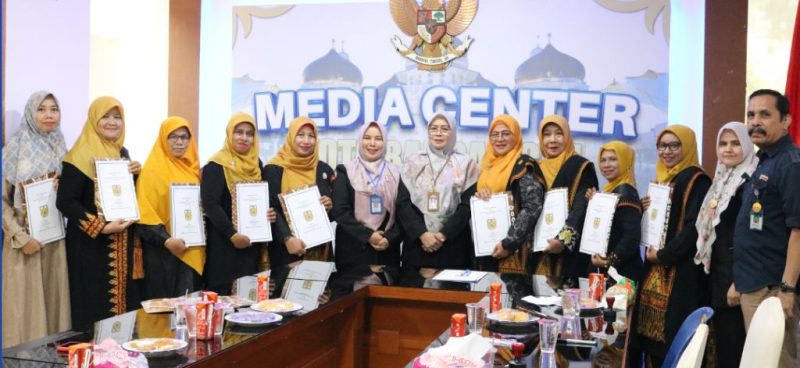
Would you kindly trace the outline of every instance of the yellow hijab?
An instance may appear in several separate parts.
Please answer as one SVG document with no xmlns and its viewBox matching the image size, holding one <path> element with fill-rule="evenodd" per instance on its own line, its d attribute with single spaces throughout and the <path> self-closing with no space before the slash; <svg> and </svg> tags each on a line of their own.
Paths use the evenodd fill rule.
<svg viewBox="0 0 800 368">
<path fill-rule="evenodd" d="M 545 117 L 540 121 L 538 134 L 541 157 L 539 164 L 543 174 L 548 188 L 551 188 L 556 177 L 564 163 L 572 156 L 576 154 L 572 135 L 567 120 L 563 117 L 559 115 L 550 115 Z M 555 157 L 547 157 L 545 148 L 543 142 L 543 133 L 546 126 L 551 123 L 558 125 L 562 131 L 565 139 L 564 143 L 565 147 L 564 151 Z"/>
<path fill-rule="evenodd" d="M 598 161 L 599 162 L 603 152 L 607 150 L 615 152 L 619 163 L 620 175 L 615 179 L 607 183 L 603 188 L 603 192 L 610 193 L 618 186 L 624 184 L 628 184 L 634 187 L 636 187 L 634 175 L 635 151 L 628 145 L 621 141 L 615 140 L 601 146 Z"/>
<path fill-rule="evenodd" d="M 520 156 L 522 152 L 522 147 L 521 130 L 519 124 L 516 119 L 508 115 L 498 115 L 492 122 L 490 126 L 489 135 L 497 125 L 504 125 L 508 128 L 512 135 L 511 140 L 512 149 L 503 156 L 496 156 L 491 140 L 487 144 L 485 152 L 481 162 L 481 171 L 478 181 L 478 189 L 488 188 L 491 192 L 501 192 L 505 191 L 512 173 L 515 162 Z"/>
<path fill-rule="evenodd" d="M 173 156 L 168 144 L 168 135 L 183 126 L 193 138 L 192 130 L 188 121 L 181 117 L 174 116 L 168 118 L 162 122 L 158 137 L 142 169 L 137 182 L 137 195 L 141 218 L 139 223 L 146 225 L 165 225 L 168 232 L 171 228 L 170 223 L 171 218 L 170 203 L 170 183 L 187 183 L 196 184 L 200 182 L 200 175 L 199 158 L 195 140 L 191 138 L 183 155 L 179 158 Z M 202 275 L 206 255 L 204 247 L 190 247 L 180 259 Z"/>
<path fill-rule="evenodd" d="M 76 167 L 89 178 L 96 178 L 95 158 L 121 158 L 120 152 L 125 139 L 124 110 L 122 104 L 115 98 L 108 96 L 102 96 L 94 100 L 90 106 L 88 112 L 88 116 L 80 135 L 70 150 L 65 157 L 64 161 L 69 163 Z M 101 135 L 98 125 L 100 120 L 103 116 L 115 107 L 118 108 L 123 121 L 122 132 L 116 139 L 108 140 Z"/>
<path fill-rule="evenodd" d="M 681 144 L 683 154 L 683 158 L 673 168 L 667 168 L 660 159 L 657 161 L 656 172 L 656 178 L 658 183 L 668 183 L 678 174 L 685 169 L 693 166 L 700 167 L 697 150 L 695 134 L 691 128 L 683 125 L 670 125 L 659 133 L 657 142 L 660 142 L 661 137 L 666 133 L 671 133 L 678 137 Z"/>
<path fill-rule="evenodd" d="M 291 121 L 285 142 L 276 155 L 268 163 L 283 167 L 284 170 L 281 185 L 281 191 L 286 192 L 309 185 L 315 185 L 319 153 L 319 137 L 316 125 L 313 120 L 304 116 L 300 116 Z M 294 144 L 295 138 L 302 127 L 310 125 L 317 140 L 312 154 L 307 157 L 303 157 L 299 156 L 294 148 Z"/>
<path fill-rule="evenodd" d="M 252 116 L 245 113 L 239 112 L 232 115 L 226 128 L 226 138 L 224 146 L 209 159 L 210 162 L 214 162 L 222 166 L 224 171 L 226 182 L 230 191 L 237 182 L 257 181 L 261 180 L 261 172 L 259 164 L 259 141 L 257 129 Z M 254 140 L 248 152 L 244 154 L 240 154 L 234 149 L 233 138 L 235 127 L 241 123 L 248 123 L 254 127 Z"/>
</svg>

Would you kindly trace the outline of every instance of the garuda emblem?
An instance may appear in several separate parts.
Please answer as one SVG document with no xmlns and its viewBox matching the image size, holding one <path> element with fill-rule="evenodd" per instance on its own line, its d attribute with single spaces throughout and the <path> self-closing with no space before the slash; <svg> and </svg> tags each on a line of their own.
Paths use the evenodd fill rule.
<svg viewBox="0 0 800 368">
<path fill-rule="evenodd" d="M 497 223 L 496 219 L 492 218 L 488 219 L 487 220 L 487 226 L 489 230 L 495 230 L 497 225 Z"/>
<path fill-rule="evenodd" d="M 117 184 L 113 184 L 112 187 L 112 191 L 113 195 L 118 197 L 121 196 L 122 192 L 122 190 L 121 185 Z"/>
<path fill-rule="evenodd" d="M 441 71 L 446 69 L 451 61 L 464 55 L 474 39 L 468 36 L 462 44 L 455 46 L 453 42 L 453 38 L 463 33 L 475 17 L 478 6 L 478 0 L 423 0 L 421 5 L 415 0 L 390 0 L 390 8 L 393 19 L 402 32 L 413 38 L 410 45 L 406 47 L 397 35 L 390 39 L 398 52 L 406 58 L 419 64 L 418 70 Z"/>
<path fill-rule="evenodd" d="M 48 217 L 49 213 L 49 206 L 47 205 L 43 205 L 41 206 L 40 207 L 40 215 L 43 219 L 44 218 Z"/>
<path fill-rule="evenodd" d="M 307 210 L 303 212 L 303 216 L 305 220 L 305 221 L 310 222 L 314 219 L 314 216 L 312 211 L 311 210 Z"/>
<path fill-rule="evenodd" d="M 546 214 L 545 215 L 545 222 L 547 225 L 551 225 L 553 223 L 554 219 L 554 215 L 552 213 L 548 213 Z"/>
<path fill-rule="evenodd" d="M 593 221 L 593 227 L 594 229 L 598 229 L 601 223 L 601 219 L 599 217 L 595 217 Z"/>
<path fill-rule="evenodd" d="M 249 213 L 251 217 L 256 217 L 257 213 L 258 215 L 258 210 L 256 205 L 250 205 L 249 208 Z"/>
<path fill-rule="evenodd" d="M 184 217 L 186 221 L 191 221 L 192 217 L 192 210 L 190 209 L 185 209 L 184 212 Z"/>
</svg>

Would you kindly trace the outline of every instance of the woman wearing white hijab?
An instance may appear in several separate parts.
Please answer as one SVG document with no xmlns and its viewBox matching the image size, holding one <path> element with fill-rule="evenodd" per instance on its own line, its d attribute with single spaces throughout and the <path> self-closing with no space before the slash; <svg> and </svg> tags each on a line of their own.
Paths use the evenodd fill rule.
<svg viewBox="0 0 800 368">
<path fill-rule="evenodd" d="M 24 185 L 34 180 L 46 177 L 58 177 L 61 172 L 61 162 L 66 152 L 66 146 L 60 127 L 60 108 L 57 100 L 51 92 L 40 91 L 35 93 L 28 99 L 22 123 L 18 130 L 8 139 L 3 151 L 3 225 L 3 249 L 2 253 L 3 281 L 3 348 L 13 346 L 24 342 L 69 329 L 71 325 L 65 243 L 63 239 L 43 244 L 29 235 L 27 228 L 26 208 L 23 202 L 22 190 Z"/>
<path fill-rule="evenodd" d="M 462 198 L 467 189 L 476 183 L 479 171 L 475 162 L 467 155 L 456 151 L 457 133 L 455 120 L 451 114 L 444 112 L 438 112 L 430 120 L 428 127 L 428 146 L 423 151 L 409 156 L 405 159 L 401 172 L 402 178 L 408 189 L 417 213 L 418 222 L 424 222 L 424 226 L 419 229 L 404 225 L 406 233 L 403 250 L 403 272 L 401 286 L 419 287 L 439 269 L 465 269 L 471 266 L 471 237 L 468 227 L 470 215 L 468 206 L 459 206 L 460 203 L 469 201 L 469 196 Z"/>
<path fill-rule="evenodd" d="M 713 321 L 716 334 L 717 348 L 717 361 L 720 367 L 738 366 L 742 351 L 746 332 L 739 300 L 740 293 L 736 291 L 732 276 L 733 262 L 733 237 L 736 218 L 742 203 L 741 195 L 744 178 L 752 174 L 758 163 L 753 144 L 750 138 L 745 124 L 738 122 L 729 122 L 720 129 L 717 138 L 717 154 L 718 160 L 712 185 L 705 197 L 696 224 L 698 234 L 695 264 L 703 264 L 705 272 L 711 275 L 711 303 L 715 310 Z"/>
</svg>

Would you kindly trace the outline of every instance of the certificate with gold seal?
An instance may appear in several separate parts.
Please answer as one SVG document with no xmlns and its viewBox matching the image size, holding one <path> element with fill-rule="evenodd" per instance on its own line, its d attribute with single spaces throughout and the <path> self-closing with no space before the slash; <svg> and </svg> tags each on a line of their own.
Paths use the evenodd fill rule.
<svg viewBox="0 0 800 368">
<path fill-rule="evenodd" d="M 187 247 L 196 246 L 202 246 L 206 244 L 204 222 L 201 210 L 200 199 L 200 186 L 195 184 L 181 184 L 173 183 L 170 187 L 171 212 L 170 223 L 170 234 L 173 238 L 182 239 Z"/>
<path fill-rule="evenodd" d="M 568 212 L 567 188 L 557 188 L 547 191 L 545 194 L 543 208 L 541 213 L 537 221 L 534 233 L 534 252 L 542 251 L 547 248 L 549 239 L 554 239 L 565 224 Z"/>
<path fill-rule="evenodd" d="M 619 198 L 617 195 L 610 193 L 603 193 L 597 192 L 588 203 L 580 243 L 580 252 L 591 255 L 598 254 L 605 257 L 607 251 L 609 239 L 613 218 Z"/>
<path fill-rule="evenodd" d="M 672 191 L 672 186 L 650 183 L 647 194 L 650 199 L 650 205 L 642 216 L 641 237 L 641 242 L 645 245 L 659 249 L 663 247 L 666 237 L 667 224 L 669 219 L 670 203 Z"/>
<path fill-rule="evenodd" d="M 493 194 L 488 200 L 483 200 L 473 196 L 470 201 L 472 232 L 475 256 L 478 257 L 491 255 L 496 244 L 506 237 L 512 222 L 513 202 L 511 195 L 507 193 Z"/>
<path fill-rule="evenodd" d="M 304 241 L 307 249 L 332 241 L 334 239 L 334 235 L 331 224 L 326 211 L 320 200 L 321 196 L 317 186 L 311 186 L 306 188 L 288 193 L 281 194 L 279 197 L 282 202 L 288 224 L 294 236 Z"/>
<path fill-rule="evenodd" d="M 272 241 L 272 236 L 271 227 L 267 216 L 267 212 L 269 208 L 269 190 L 267 182 L 249 182 L 245 183 L 237 183 L 234 187 L 232 195 L 233 211 L 233 223 L 238 233 L 248 236 L 251 242 L 263 242 Z"/>
<path fill-rule="evenodd" d="M 105 160 L 99 159 L 95 161 L 97 179 L 96 188 L 100 204 L 100 208 L 106 221 L 123 220 L 137 220 L 140 218 L 139 209 L 133 177 L 129 170 L 129 161 L 125 159 L 113 159 Z"/>
<path fill-rule="evenodd" d="M 50 178 L 23 185 L 24 201 L 27 211 L 27 219 L 29 235 L 43 245 L 58 240 L 65 238 L 65 230 L 63 217 L 56 207 L 56 191 L 54 185 L 54 179 Z"/>
</svg>

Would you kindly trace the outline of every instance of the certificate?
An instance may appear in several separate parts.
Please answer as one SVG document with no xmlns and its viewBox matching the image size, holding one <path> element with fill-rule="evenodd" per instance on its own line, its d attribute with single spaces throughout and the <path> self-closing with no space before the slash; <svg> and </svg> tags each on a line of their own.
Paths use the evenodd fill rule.
<svg viewBox="0 0 800 368">
<path fill-rule="evenodd" d="M 439 272 L 435 277 L 434 275 L 433 280 L 442 281 L 458 282 L 467 283 L 475 283 L 479 281 L 489 273 L 487 272 L 480 271 L 464 270 L 446 269 Z"/>
<path fill-rule="evenodd" d="M 200 186 L 195 184 L 186 185 L 184 184 L 172 184 L 170 187 L 171 209 L 170 233 L 173 238 L 182 239 L 187 247 L 205 245 L 205 235 L 203 218 L 200 203 Z"/>
<path fill-rule="evenodd" d="M 306 250 L 331 241 L 334 239 L 334 234 L 324 206 L 320 202 L 320 194 L 316 185 L 310 187 L 285 194 L 281 194 L 279 197 L 283 203 L 283 207 L 293 235 L 301 239 L 306 243 Z"/>
<path fill-rule="evenodd" d="M 272 241 L 272 233 L 267 214 L 269 207 L 269 191 L 267 182 L 254 182 L 252 183 L 237 183 L 234 187 L 234 191 L 232 194 L 233 212 L 233 223 L 238 233 L 248 236 L 251 242 L 261 242 Z"/>
<path fill-rule="evenodd" d="M 303 305 L 305 312 L 316 309 L 319 305 L 319 297 L 323 293 L 328 280 L 333 270 L 333 262 L 307 261 L 303 261 L 290 271 L 285 286 L 284 299 Z"/>
<path fill-rule="evenodd" d="M 580 245 L 580 252 L 591 255 L 598 254 L 605 257 L 607 251 L 609 239 L 613 218 L 619 198 L 617 195 L 608 193 L 598 193 L 594 194 L 588 205 L 584 222 Z"/>
<path fill-rule="evenodd" d="M 130 341 L 132 339 L 136 318 L 137 311 L 133 311 L 123 314 L 108 318 L 97 322 L 95 326 L 95 344 L 99 344 L 107 338 L 111 338 L 120 344 Z"/>
<path fill-rule="evenodd" d="M 106 221 L 123 220 L 138 220 L 140 217 L 138 204 L 133 179 L 133 175 L 128 171 L 129 160 L 96 160 L 97 192 L 99 196 L 101 209 Z"/>
<path fill-rule="evenodd" d="M 564 226 L 568 212 L 567 188 L 557 188 L 546 192 L 542 211 L 537 221 L 534 233 L 534 252 L 542 251 L 547 248 L 549 239 L 554 239 Z"/>
<path fill-rule="evenodd" d="M 471 215 L 471 223 L 475 256 L 478 257 L 491 255 L 497 243 L 498 243 L 506 237 L 512 221 L 512 197 L 506 193 L 502 193 L 492 195 L 489 200 L 483 200 L 473 196 L 470 201 Z"/>
<path fill-rule="evenodd" d="M 54 186 L 54 179 L 44 179 L 46 180 L 37 181 L 23 186 L 24 202 L 27 209 L 27 220 L 29 233 L 32 238 L 44 244 L 65 238 L 65 231 L 63 217 L 56 207 L 56 192 Z"/>
<path fill-rule="evenodd" d="M 661 249 L 664 245 L 670 208 L 672 187 L 665 185 L 650 183 L 648 190 L 648 195 L 650 199 L 650 206 L 644 214 L 642 220 L 642 225 L 641 242 L 645 245 Z"/>
</svg>

